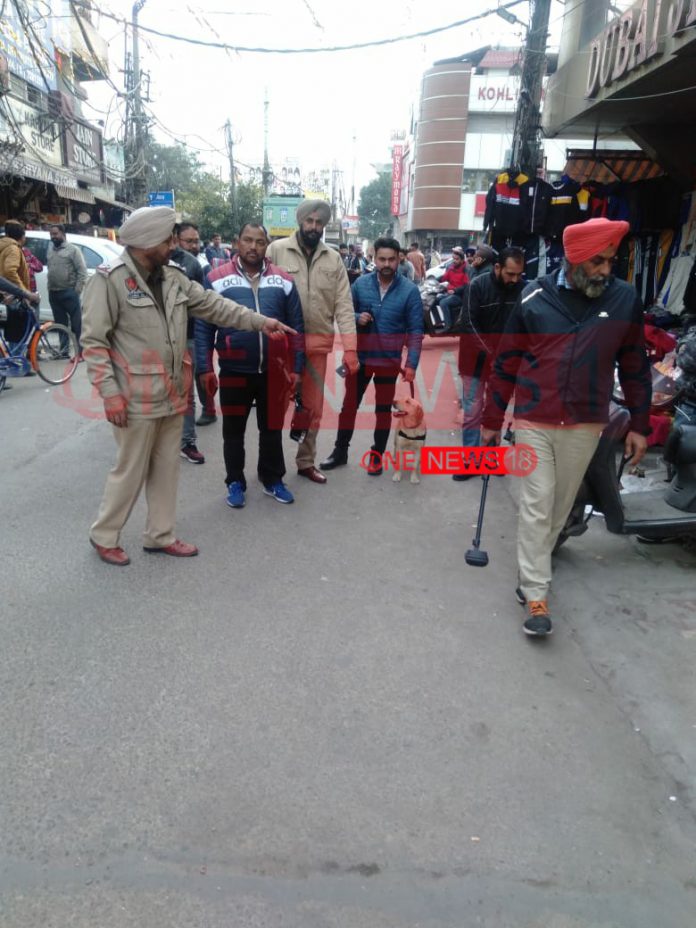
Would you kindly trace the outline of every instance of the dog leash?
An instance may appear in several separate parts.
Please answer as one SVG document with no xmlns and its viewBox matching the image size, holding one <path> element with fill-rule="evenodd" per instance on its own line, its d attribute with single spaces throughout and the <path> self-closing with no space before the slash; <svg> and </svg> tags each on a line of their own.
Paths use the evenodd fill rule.
<svg viewBox="0 0 696 928">
<path fill-rule="evenodd" d="M 415 399 L 415 392 L 413 380 L 408 383 L 410 390 L 411 399 Z M 401 368 L 400 367 L 399 372 L 404 378 L 405 374 L 405 369 Z"/>
</svg>

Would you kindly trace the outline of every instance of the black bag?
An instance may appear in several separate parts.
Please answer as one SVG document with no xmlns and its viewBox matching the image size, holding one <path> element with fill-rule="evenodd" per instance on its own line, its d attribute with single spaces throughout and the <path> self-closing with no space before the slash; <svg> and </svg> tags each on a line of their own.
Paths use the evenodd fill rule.
<svg viewBox="0 0 696 928">
<path fill-rule="evenodd" d="M 291 428 L 289 437 L 294 441 L 301 443 L 305 439 L 311 424 L 311 411 L 303 406 L 300 391 L 295 394 L 294 402 L 295 406 L 291 422 Z"/>
<path fill-rule="evenodd" d="M 25 304 L 19 299 L 7 305 L 7 320 L 5 326 L 5 337 L 8 342 L 15 343 L 21 341 L 25 333 L 27 325 L 29 310 Z"/>
</svg>

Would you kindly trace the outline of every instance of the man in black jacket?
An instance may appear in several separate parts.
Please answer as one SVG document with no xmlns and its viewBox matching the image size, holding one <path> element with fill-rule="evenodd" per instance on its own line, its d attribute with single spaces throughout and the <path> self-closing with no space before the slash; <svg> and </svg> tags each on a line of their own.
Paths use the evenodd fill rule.
<svg viewBox="0 0 696 928">
<path fill-rule="evenodd" d="M 462 312 L 463 333 L 460 337 L 458 368 L 463 388 L 462 399 L 463 421 L 462 442 L 465 447 L 479 445 L 481 417 L 483 410 L 485 392 L 498 342 L 523 288 L 524 252 L 518 248 L 511 247 L 503 250 L 499 258 L 489 271 L 479 276 L 469 285 Z M 471 474 L 453 474 L 454 481 L 465 481 L 471 479 Z"/>
<path fill-rule="evenodd" d="M 563 236 L 565 259 L 560 271 L 526 285 L 499 343 L 482 422 L 481 443 L 497 445 L 507 404 L 515 391 L 515 431 L 518 444 L 532 447 L 536 460 L 534 468 L 523 477 L 520 494 L 517 550 L 519 575 L 518 601 L 527 605 L 528 614 L 523 627 L 527 635 L 546 636 L 553 630 L 547 600 L 551 579 L 551 555 L 608 418 L 616 364 L 632 422 L 625 440 L 625 453 L 635 465 L 646 452 L 652 387 L 644 341 L 642 305 L 634 288 L 612 276 L 613 261 L 619 245 L 629 228 L 628 223 L 596 219 L 567 227 Z"/>
</svg>

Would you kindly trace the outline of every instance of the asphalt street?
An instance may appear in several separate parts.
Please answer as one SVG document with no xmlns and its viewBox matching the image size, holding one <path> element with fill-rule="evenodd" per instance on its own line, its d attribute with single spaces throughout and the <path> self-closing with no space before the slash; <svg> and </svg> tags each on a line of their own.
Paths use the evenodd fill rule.
<svg viewBox="0 0 696 928">
<path fill-rule="evenodd" d="M 358 431 L 350 461 L 321 488 L 295 476 L 292 443 L 286 440 L 288 480 L 297 502 L 285 507 L 263 495 L 255 478 L 256 427 L 248 426 L 249 490 L 246 509 L 232 512 L 224 503 L 220 422 L 198 432 L 206 465 L 181 464 L 178 535 L 200 546 L 200 557 L 180 561 L 141 551 L 144 505 L 139 502 L 122 537 L 133 563 L 123 570 L 101 564 L 86 539 L 115 450 L 109 427 L 96 417 L 82 367 L 67 391 L 25 378 L 0 397 L 1 497 L 0 924 L 9 928 L 635 928 L 692 928 L 696 923 L 696 679 L 696 556 L 681 546 L 641 547 L 635 540 L 610 536 L 596 518 L 586 536 L 570 541 L 557 558 L 552 639 L 532 643 L 521 634 L 522 609 L 515 603 L 515 479 L 492 480 L 484 537 L 491 565 L 478 571 L 463 564 L 473 531 L 480 484 L 429 476 L 418 486 L 367 476 L 356 464 L 372 437 Z M 449 423 L 437 421 L 430 444 L 457 444 L 454 402 Z M 333 446 L 329 431 L 319 437 L 322 456 Z"/>
</svg>

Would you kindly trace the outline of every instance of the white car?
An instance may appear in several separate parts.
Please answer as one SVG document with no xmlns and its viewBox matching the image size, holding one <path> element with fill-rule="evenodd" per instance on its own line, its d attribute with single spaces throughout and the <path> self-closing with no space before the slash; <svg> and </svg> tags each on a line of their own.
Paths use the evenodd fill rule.
<svg viewBox="0 0 696 928">
<path fill-rule="evenodd" d="M 85 260 L 88 276 L 93 275 L 96 268 L 121 254 L 123 247 L 108 239 L 76 234 L 67 233 L 67 241 L 79 247 Z M 35 274 L 38 291 L 41 297 L 40 312 L 41 321 L 53 319 L 49 303 L 47 284 L 47 257 L 50 244 L 50 235 L 48 231 L 39 231 L 27 230 L 26 235 L 26 247 L 44 264 L 44 271 Z"/>
</svg>

